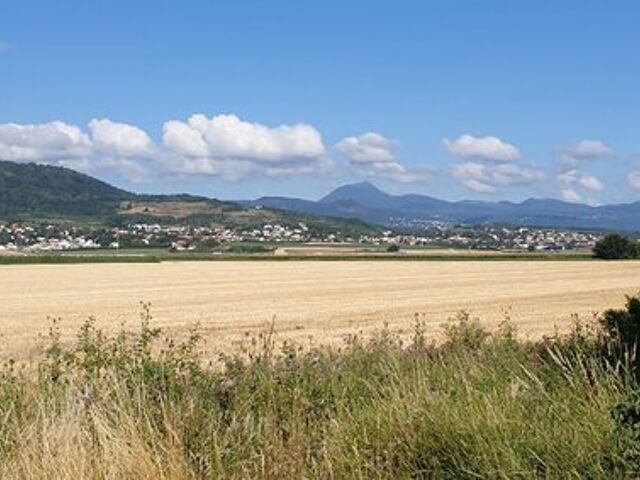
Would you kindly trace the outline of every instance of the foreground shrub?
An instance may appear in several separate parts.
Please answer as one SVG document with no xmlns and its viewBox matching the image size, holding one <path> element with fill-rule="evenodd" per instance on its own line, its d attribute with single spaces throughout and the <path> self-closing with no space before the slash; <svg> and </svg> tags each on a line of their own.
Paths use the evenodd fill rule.
<svg viewBox="0 0 640 480">
<path fill-rule="evenodd" d="M 603 316 L 601 322 L 605 332 L 609 339 L 620 344 L 623 347 L 629 350 L 636 350 L 640 337 L 640 296 L 627 297 L 626 307 L 623 309 L 609 309 Z"/>
<path fill-rule="evenodd" d="M 636 378 L 625 374 L 624 365 L 611 366 L 601 355 L 610 337 L 578 326 L 571 334 L 536 342 L 520 342 L 508 323 L 492 334 L 464 313 L 446 327 L 444 342 L 438 346 L 427 341 L 420 320 L 409 344 L 385 328 L 370 338 L 351 336 L 342 348 L 307 351 L 289 343 L 277 346 L 273 326 L 254 339 L 255 348 L 241 356 L 224 356 L 211 366 L 199 355 L 199 338 L 196 332 L 180 343 L 166 338 L 153 327 L 149 308 L 144 307 L 138 334 L 121 333 L 111 339 L 101 332 L 93 320 L 86 322 L 73 346 L 62 345 L 54 324 L 48 351 L 37 367 L 37 373 L 6 364 L 0 383 L 0 477 L 7 478 L 469 478 L 608 478 L 636 473 L 636 422 L 632 401 Z"/>
</svg>

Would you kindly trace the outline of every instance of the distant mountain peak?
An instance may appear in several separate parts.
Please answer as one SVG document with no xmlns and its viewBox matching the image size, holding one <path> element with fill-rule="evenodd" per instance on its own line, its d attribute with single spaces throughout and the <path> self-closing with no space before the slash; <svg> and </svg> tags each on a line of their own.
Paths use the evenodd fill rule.
<svg viewBox="0 0 640 480">
<path fill-rule="evenodd" d="M 377 187 L 371 182 L 367 180 L 362 181 L 351 184 L 343 185 L 346 186 L 364 188 L 366 188 L 380 191 L 381 190 Z"/>
<path fill-rule="evenodd" d="M 568 203 L 558 199 L 540 198 L 530 198 L 518 203 L 510 201 L 489 201 L 475 200 L 447 201 L 420 194 L 391 195 L 383 191 L 369 181 L 363 181 L 338 187 L 317 202 L 283 198 L 272 206 L 282 209 L 306 213 L 321 213 L 328 216 L 359 219 L 365 221 L 390 226 L 405 226 L 420 225 L 425 219 L 467 224 L 483 224 L 487 223 L 555 227 L 561 228 L 614 229 L 632 231 L 640 231 L 640 202 L 623 205 L 609 205 L 597 207 L 580 204 Z"/>
<path fill-rule="evenodd" d="M 370 182 L 365 180 L 360 182 L 344 185 L 334 190 L 320 200 L 321 203 L 328 203 L 347 200 L 366 205 L 373 205 L 378 206 L 383 205 L 388 202 L 391 196 L 380 189 Z"/>
</svg>

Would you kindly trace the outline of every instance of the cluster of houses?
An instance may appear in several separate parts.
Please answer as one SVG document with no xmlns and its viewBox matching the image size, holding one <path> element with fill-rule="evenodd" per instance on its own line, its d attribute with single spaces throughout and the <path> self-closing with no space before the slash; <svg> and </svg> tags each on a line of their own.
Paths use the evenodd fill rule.
<svg viewBox="0 0 640 480">
<path fill-rule="evenodd" d="M 583 250 L 592 249 L 596 242 L 602 238 L 603 234 L 594 232 L 544 228 L 496 226 L 488 225 L 453 225 L 440 222 L 432 222 L 423 226 L 423 231 L 419 234 L 395 235 L 391 232 L 384 232 L 387 236 L 382 239 L 370 238 L 371 242 L 376 243 L 380 240 L 384 243 L 394 243 L 399 245 L 416 246 L 438 246 L 458 248 L 504 250 L 549 251 Z"/>
<path fill-rule="evenodd" d="M 520 228 L 510 233 L 509 239 L 513 248 L 532 250 L 579 250 L 592 249 L 597 241 L 601 239 L 603 235 L 598 233 L 578 231 L 535 229 Z"/>
<path fill-rule="evenodd" d="M 54 225 L 0 224 L 0 251 L 54 251 L 105 248 L 143 248 L 147 247 L 170 248 L 176 251 L 188 251 L 241 241 L 268 242 L 330 242 L 353 241 L 353 239 L 342 236 L 338 233 L 313 233 L 303 222 L 295 225 L 266 224 L 253 228 L 200 227 L 181 225 L 144 224 L 134 224 L 106 229 L 81 227 L 60 228 Z"/>
<path fill-rule="evenodd" d="M 79 232 L 74 232 L 73 229 L 60 229 L 52 225 L 45 226 L 17 225 L 6 225 L 0 224 L 0 252 L 25 251 L 54 251 L 88 249 L 94 249 L 103 247 L 92 235 Z"/>
<path fill-rule="evenodd" d="M 602 235 L 592 232 L 539 228 L 493 226 L 463 226 L 432 222 L 418 234 L 399 234 L 389 229 L 376 235 L 363 235 L 358 238 L 345 237 L 338 232 L 313 233 L 304 223 L 293 225 L 266 224 L 252 228 L 229 228 L 214 226 L 200 226 L 149 224 L 135 224 L 119 227 L 98 229 L 85 227 L 73 227 L 63 228 L 53 225 L 24 225 L 20 224 L 0 225 L 0 251 L 51 251 L 108 248 L 144 248 L 148 247 L 167 248 L 177 251 L 207 250 L 223 244 L 245 241 L 258 242 L 287 242 L 358 243 L 378 245 L 395 245 L 411 247 L 436 246 L 456 248 L 543 251 L 591 249 Z"/>
<path fill-rule="evenodd" d="M 312 235 L 309 229 L 303 222 L 295 226 L 291 226 L 276 224 L 265 224 L 257 228 L 243 229 L 237 229 L 218 227 L 199 227 L 195 228 L 183 227 L 172 227 L 169 231 L 178 237 L 171 243 L 171 249 L 176 251 L 195 250 L 202 246 L 208 247 L 212 245 L 244 241 L 265 242 L 288 242 L 333 241 L 334 236 L 330 234 L 322 236 Z M 154 225 L 152 229 L 162 229 L 161 225 Z M 134 229 L 140 227 L 136 225 Z"/>
</svg>

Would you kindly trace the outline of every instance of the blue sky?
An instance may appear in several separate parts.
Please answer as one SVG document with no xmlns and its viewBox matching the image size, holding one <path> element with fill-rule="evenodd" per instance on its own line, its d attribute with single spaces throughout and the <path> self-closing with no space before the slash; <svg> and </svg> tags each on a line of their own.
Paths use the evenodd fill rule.
<svg viewBox="0 0 640 480">
<path fill-rule="evenodd" d="M 70 166 L 136 191 L 197 193 L 223 198 L 247 198 L 270 194 L 315 198 L 343 183 L 367 179 L 392 192 L 417 192 L 449 199 L 475 198 L 520 200 L 529 197 L 554 197 L 597 204 L 638 200 L 640 193 L 640 3 L 635 1 L 468 1 L 240 1 L 23 1 L 0 3 L 0 157 L 21 162 L 32 161 Z"/>
</svg>

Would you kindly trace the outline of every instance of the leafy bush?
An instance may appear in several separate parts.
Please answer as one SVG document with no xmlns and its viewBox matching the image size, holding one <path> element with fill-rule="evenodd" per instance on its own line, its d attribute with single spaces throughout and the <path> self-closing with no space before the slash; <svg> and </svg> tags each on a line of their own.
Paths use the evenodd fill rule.
<svg viewBox="0 0 640 480">
<path fill-rule="evenodd" d="M 595 257 L 607 260 L 624 259 L 629 259 L 638 258 L 640 251 L 637 244 L 627 237 L 617 234 L 609 234 L 597 242 L 593 250 Z"/>
<path fill-rule="evenodd" d="M 399 252 L 400 250 L 400 246 L 396 244 L 392 244 L 388 246 L 386 250 L 387 252 L 392 253 Z"/>
<path fill-rule="evenodd" d="M 640 296 L 634 296 L 632 297 L 627 297 L 626 307 L 623 309 L 611 309 L 606 311 L 603 316 L 601 322 L 604 330 L 610 339 L 615 341 L 628 350 L 636 349 L 640 340 Z"/>
<path fill-rule="evenodd" d="M 615 422 L 617 437 L 617 447 L 620 453 L 619 463 L 624 464 L 626 471 L 636 477 L 640 474 L 640 394 L 635 391 L 629 394 L 627 398 L 612 410 L 612 416 Z"/>
</svg>

